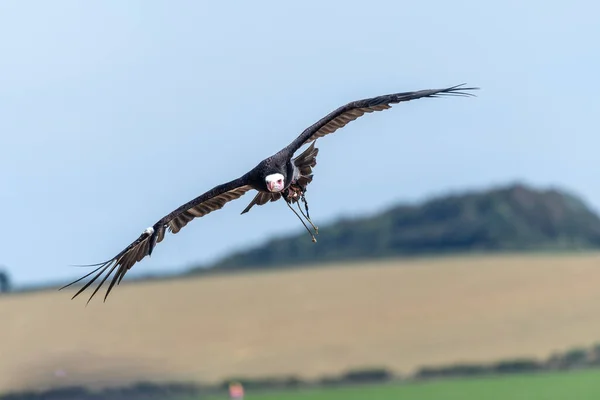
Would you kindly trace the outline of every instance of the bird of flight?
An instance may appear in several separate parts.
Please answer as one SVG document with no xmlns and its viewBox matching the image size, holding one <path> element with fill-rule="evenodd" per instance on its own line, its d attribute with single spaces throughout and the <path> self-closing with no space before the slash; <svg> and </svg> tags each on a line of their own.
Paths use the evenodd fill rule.
<svg viewBox="0 0 600 400">
<path fill-rule="evenodd" d="M 71 298 L 75 298 L 105 273 L 105 275 L 89 298 L 88 303 L 109 277 L 115 272 L 104 297 L 104 302 L 115 285 L 119 284 L 127 272 L 134 264 L 151 255 L 157 243 L 163 240 L 167 231 L 176 234 L 193 219 L 205 216 L 211 212 L 222 208 L 226 203 L 239 198 L 247 192 L 253 190 L 258 192 L 241 214 L 247 213 L 254 205 L 261 205 L 283 199 L 287 205 L 298 217 L 315 242 L 318 229 L 311 221 L 305 196 L 307 186 L 313 179 L 312 169 L 315 167 L 318 150 L 315 146 L 316 140 L 336 131 L 352 121 L 367 113 L 389 109 L 390 105 L 422 98 L 430 98 L 444 96 L 474 96 L 466 91 L 479 89 L 467 87 L 463 84 L 443 89 L 431 89 L 390 94 L 351 102 L 338 108 L 307 128 L 287 146 L 275 154 L 261 161 L 252 169 L 240 177 L 215 187 L 179 207 L 159 220 L 152 226 L 144 230 L 138 238 L 113 258 L 101 263 L 89 265 L 97 268 L 80 278 L 64 286 L 59 291 L 90 276 L 95 275 Z M 294 158 L 294 154 L 304 145 L 311 143 L 309 147 Z M 306 220 L 315 232 L 311 231 L 302 218 Z M 292 207 L 293 203 L 298 207 L 299 213 Z M 301 207 L 300 202 L 304 204 L 305 212 Z"/>
</svg>

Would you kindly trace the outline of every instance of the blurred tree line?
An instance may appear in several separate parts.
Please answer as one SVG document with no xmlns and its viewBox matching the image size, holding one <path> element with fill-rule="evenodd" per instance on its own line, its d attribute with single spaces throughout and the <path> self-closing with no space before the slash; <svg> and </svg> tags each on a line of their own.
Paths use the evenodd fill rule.
<svg viewBox="0 0 600 400">
<path fill-rule="evenodd" d="M 11 287 L 10 279 L 8 273 L 2 268 L 0 268 L 0 293 L 6 293 L 10 291 Z"/>
<path fill-rule="evenodd" d="M 294 236 L 275 239 L 261 246 L 229 255 L 212 266 L 222 270 L 287 266 L 302 264 L 425 254 L 441 254 L 475 252 L 591 249 L 600 247 L 600 218 L 582 200 L 567 192 L 556 189 L 540 190 L 520 184 L 514 184 L 481 191 L 474 191 L 442 196 L 415 205 L 398 205 L 373 216 L 342 220 L 319 228 L 318 246 L 312 243 L 304 231 Z M 205 273 L 207 268 L 196 268 L 191 273 Z"/>
</svg>

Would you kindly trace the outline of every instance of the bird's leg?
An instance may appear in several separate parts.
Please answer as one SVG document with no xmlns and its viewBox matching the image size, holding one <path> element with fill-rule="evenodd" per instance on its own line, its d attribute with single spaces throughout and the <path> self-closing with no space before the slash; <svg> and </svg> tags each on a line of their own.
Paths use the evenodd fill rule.
<svg viewBox="0 0 600 400">
<path fill-rule="evenodd" d="M 309 211 L 307 202 L 305 196 L 305 194 L 306 190 L 304 190 L 301 195 L 301 199 L 303 202 L 305 206 L 306 213 L 307 219 L 310 219 Z"/>
<path fill-rule="evenodd" d="M 319 235 L 318 234 L 318 227 L 314 225 L 310 218 L 309 213 L 307 202 L 304 193 L 302 193 L 301 198 L 301 199 L 305 206 L 306 214 L 303 212 L 300 206 L 299 202 L 297 202 L 297 205 L 299 210 L 305 218 L 311 225 L 315 231 L 315 234 Z"/>
<path fill-rule="evenodd" d="M 296 215 L 311 236 L 313 244 L 314 243 L 317 241 L 314 235 L 310 230 L 308 227 L 297 212 L 296 212 L 287 200 L 285 200 L 285 202 L 287 205 Z"/>
</svg>

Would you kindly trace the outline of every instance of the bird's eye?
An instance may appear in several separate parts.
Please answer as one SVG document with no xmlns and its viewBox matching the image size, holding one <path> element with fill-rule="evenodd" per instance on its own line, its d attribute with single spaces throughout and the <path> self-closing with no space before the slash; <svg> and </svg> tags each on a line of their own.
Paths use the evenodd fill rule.
<svg viewBox="0 0 600 400">
<path fill-rule="evenodd" d="M 280 184 L 282 183 L 282 179 L 280 179 L 276 182 Z"/>
</svg>

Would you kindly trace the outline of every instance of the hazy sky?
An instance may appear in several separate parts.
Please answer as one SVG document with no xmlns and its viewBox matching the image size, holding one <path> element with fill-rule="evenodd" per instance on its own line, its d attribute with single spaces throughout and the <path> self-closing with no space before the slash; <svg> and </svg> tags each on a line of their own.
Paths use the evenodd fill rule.
<svg viewBox="0 0 600 400">
<path fill-rule="evenodd" d="M 294 139 L 303 129 L 345 102 L 392 92 L 444 87 L 465 82 L 482 88 L 477 98 L 424 99 L 394 106 L 391 110 L 367 115 L 318 142 L 320 150 L 316 176 L 307 193 L 313 220 L 320 225 L 340 217 L 374 212 L 400 201 L 413 201 L 449 191 L 477 188 L 519 180 L 538 186 L 558 185 L 577 193 L 596 208 L 600 208 L 599 128 L 600 6 L 593 1 L 422 1 L 418 2 L 306 1 L 300 3 L 273 1 L 233 2 L 102 1 L 0 1 L 0 203 L 4 228 L 0 232 L 0 258 L 17 284 L 70 279 L 83 271 L 68 265 L 99 262 L 112 257 L 166 213 L 216 185 L 237 177 Z M 219 211 L 194 221 L 176 235 L 170 235 L 133 272 L 179 271 L 194 263 L 211 261 L 229 251 L 302 229 L 300 223 L 283 203 L 270 204 L 239 215 L 253 195 L 248 194 Z"/>
</svg>

